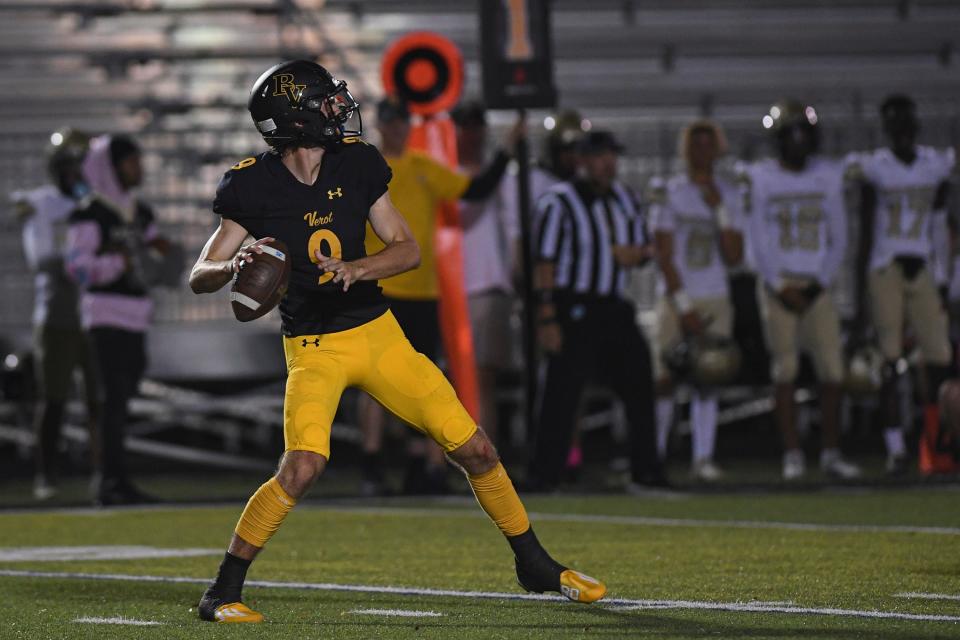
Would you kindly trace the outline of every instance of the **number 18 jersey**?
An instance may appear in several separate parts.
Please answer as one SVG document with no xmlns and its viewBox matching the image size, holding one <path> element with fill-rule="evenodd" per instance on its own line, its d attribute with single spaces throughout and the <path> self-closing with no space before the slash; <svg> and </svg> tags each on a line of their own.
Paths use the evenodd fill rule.
<svg viewBox="0 0 960 640">
<path fill-rule="evenodd" d="M 745 212 L 748 218 L 748 238 L 758 270 L 767 283 L 778 290 L 785 279 L 797 278 L 815 280 L 825 287 L 833 283 L 842 262 L 847 240 L 847 225 L 843 195 L 843 170 L 839 163 L 821 158 L 810 158 L 801 171 L 787 170 L 776 160 L 763 160 L 748 167 L 745 176 Z"/>
<path fill-rule="evenodd" d="M 287 336 L 311 335 L 337 332 L 359 326 L 383 314 L 389 307 L 376 281 L 357 281 L 344 293 L 341 283 L 332 283 L 333 273 L 322 273 L 317 266 L 316 251 L 348 261 L 356 260 L 366 255 L 364 243 L 369 209 L 387 190 L 392 173 L 377 148 L 357 140 L 326 151 L 314 185 L 303 184 L 284 166 L 279 156 L 270 151 L 240 162 L 223 175 L 212 207 L 214 212 L 243 226 L 254 238 L 273 237 L 285 243 L 291 255 L 291 278 L 287 294 L 279 305 L 283 334 Z"/>
</svg>

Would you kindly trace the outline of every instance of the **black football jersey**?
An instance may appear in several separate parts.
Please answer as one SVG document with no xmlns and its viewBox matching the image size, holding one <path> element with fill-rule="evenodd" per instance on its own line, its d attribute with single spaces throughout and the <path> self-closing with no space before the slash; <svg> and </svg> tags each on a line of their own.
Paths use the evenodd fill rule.
<svg viewBox="0 0 960 640">
<path fill-rule="evenodd" d="M 321 272 L 316 263 L 315 251 L 349 261 L 366 256 L 364 244 L 369 209 L 387 190 L 392 173 L 379 151 L 372 145 L 357 141 L 340 145 L 324 154 L 319 174 L 313 185 L 302 184 L 283 164 L 279 156 L 270 151 L 239 162 L 224 175 L 217 189 L 212 211 L 241 224 L 254 238 L 273 237 L 285 243 L 291 255 L 291 278 L 287 294 L 279 305 L 284 335 L 291 336 L 331 333 L 359 326 L 383 314 L 389 307 L 376 281 L 355 281 L 345 293 L 341 283 L 331 283 L 334 274 Z"/>
</svg>

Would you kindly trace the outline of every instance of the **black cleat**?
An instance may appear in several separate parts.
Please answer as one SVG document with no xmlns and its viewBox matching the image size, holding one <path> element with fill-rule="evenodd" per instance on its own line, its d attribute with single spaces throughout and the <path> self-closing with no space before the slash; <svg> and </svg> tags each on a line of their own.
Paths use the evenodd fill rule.
<svg viewBox="0 0 960 640">
<path fill-rule="evenodd" d="M 540 593 L 547 591 L 558 592 L 574 602 L 592 603 L 606 596 L 606 587 L 602 582 L 584 574 L 564 567 L 547 556 L 545 561 L 535 563 L 531 565 L 523 564 L 517 558 L 516 563 L 517 580 L 520 586 L 529 592 Z"/>
<path fill-rule="evenodd" d="M 212 585 L 204 593 L 198 605 L 199 616 L 202 620 L 220 623 L 258 623 L 263 621 L 263 615 L 251 609 L 238 600 L 232 601 L 225 601 L 215 590 Z"/>
</svg>

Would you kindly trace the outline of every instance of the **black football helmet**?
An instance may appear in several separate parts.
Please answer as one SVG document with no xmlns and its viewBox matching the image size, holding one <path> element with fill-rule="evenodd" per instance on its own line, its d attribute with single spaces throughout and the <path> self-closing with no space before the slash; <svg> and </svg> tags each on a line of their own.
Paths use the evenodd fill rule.
<svg viewBox="0 0 960 640">
<path fill-rule="evenodd" d="M 708 333 L 702 336 L 683 338 L 665 352 L 662 358 L 675 380 L 690 383 L 700 387 L 722 386 L 733 383 L 740 370 L 742 355 L 738 346 L 732 339 Z"/>
<path fill-rule="evenodd" d="M 773 105 L 762 119 L 763 126 L 772 136 L 781 158 L 793 158 L 802 163 L 801 159 L 818 152 L 820 145 L 820 135 L 819 116 L 813 106 L 794 100 L 783 100 Z"/>
<path fill-rule="evenodd" d="M 263 73 L 254 84 L 248 102 L 248 107 L 255 125 L 267 144 L 273 147 L 296 146 L 312 147 L 317 146 L 328 147 L 340 143 L 344 138 L 362 135 L 362 124 L 358 104 L 348 90 L 346 83 L 333 77 L 324 67 L 308 60 L 296 60 L 277 64 Z"/>
<path fill-rule="evenodd" d="M 813 106 L 795 100 L 789 99 L 778 102 L 771 106 L 767 114 L 763 117 L 762 122 L 764 128 L 776 136 L 786 135 L 792 128 L 798 128 L 813 132 L 818 132 L 819 117 Z"/>
<path fill-rule="evenodd" d="M 71 128 L 64 128 L 52 133 L 45 151 L 48 173 L 50 177 L 64 195 L 76 198 L 83 197 L 88 192 L 81 169 L 82 162 L 89 148 L 90 134 Z"/>
<path fill-rule="evenodd" d="M 57 178 L 65 165 L 79 164 L 83 159 L 89 149 L 90 135 L 81 131 L 67 127 L 51 133 L 49 144 L 45 150 L 48 164 L 48 170 L 52 178 Z"/>
</svg>

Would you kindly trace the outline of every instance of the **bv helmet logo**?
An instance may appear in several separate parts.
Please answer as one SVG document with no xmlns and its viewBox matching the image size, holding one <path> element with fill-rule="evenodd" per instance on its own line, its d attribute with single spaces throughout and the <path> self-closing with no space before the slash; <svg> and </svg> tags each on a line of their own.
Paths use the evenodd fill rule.
<svg viewBox="0 0 960 640">
<path fill-rule="evenodd" d="M 305 84 L 296 84 L 294 74 L 288 73 L 279 73 L 272 77 L 274 85 L 273 96 L 286 95 L 291 103 L 298 103 L 302 92 L 306 86 Z"/>
</svg>

